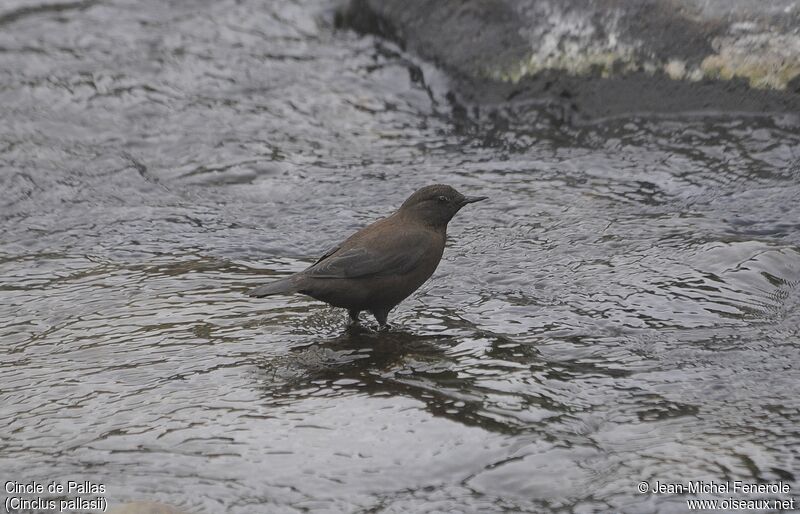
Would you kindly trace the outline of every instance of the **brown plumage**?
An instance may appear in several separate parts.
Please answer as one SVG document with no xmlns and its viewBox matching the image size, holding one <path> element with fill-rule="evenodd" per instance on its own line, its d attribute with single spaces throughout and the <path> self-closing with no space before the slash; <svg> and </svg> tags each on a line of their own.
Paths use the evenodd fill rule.
<svg viewBox="0 0 800 514">
<path fill-rule="evenodd" d="M 421 188 L 410 196 L 395 213 L 360 230 L 327 252 L 307 269 L 283 279 L 259 287 L 249 292 L 251 296 L 260 297 L 277 294 L 301 293 L 335 306 L 348 309 L 351 320 L 357 322 L 359 313 L 365 310 L 371 312 L 381 326 L 385 326 L 389 311 L 418 288 L 433 274 L 441 259 L 445 245 L 447 224 L 464 205 L 483 200 L 487 197 L 466 197 L 448 185 L 432 185 Z"/>
</svg>

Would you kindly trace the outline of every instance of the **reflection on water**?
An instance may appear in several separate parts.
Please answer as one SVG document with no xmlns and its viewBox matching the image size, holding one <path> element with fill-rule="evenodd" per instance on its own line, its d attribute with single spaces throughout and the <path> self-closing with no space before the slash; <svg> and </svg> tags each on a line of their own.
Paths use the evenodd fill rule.
<svg viewBox="0 0 800 514">
<path fill-rule="evenodd" d="M 404 395 L 421 401 L 432 415 L 452 418 L 459 422 L 502 432 L 514 432 L 518 424 L 523 424 L 538 403 L 549 403 L 538 395 L 506 394 L 500 389 L 492 389 L 479 384 L 477 378 L 469 374 L 470 365 L 464 362 L 464 344 L 473 344 L 477 338 L 483 345 L 491 344 L 490 353 L 495 364 L 483 363 L 482 375 L 535 366 L 536 350 L 532 347 L 522 347 L 501 336 L 477 333 L 465 334 L 461 336 L 440 334 L 420 335 L 402 331 L 378 332 L 360 327 L 350 327 L 342 335 L 295 349 L 282 359 L 269 359 L 259 367 L 264 378 L 264 391 L 273 401 L 282 403 L 295 401 L 307 395 L 322 396 L 339 396 L 350 390 L 372 396 Z M 501 400 L 506 409 L 518 403 L 519 419 L 502 412 L 496 404 Z M 498 417 L 504 418 L 505 422 L 499 422 Z"/>
<path fill-rule="evenodd" d="M 800 131 L 792 117 L 678 116 L 663 119 L 634 117 L 571 125 L 549 109 L 520 105 L 490 110 L 464 109 L 446 100 L 447 79 L 389 43 L 330 28 L 331 6 L 324 2 L 194 2 L 190 4 L 116 1 L 59 4 L 58 8 L 7 7 L 0 11 L 0 100 L 7 107 L 0 130 L 0 292 L 0 466 L 11 480 L 75 478 L 106 483 L 112 502 L 146 498 L 201 512 L 387 511 L 683 511 L 683 497 L 637 494 L 637 482 L 703 480 L 785 481 L 800 490 L 795 468 L 799 434 Z M 327 247 L 397 206 L 415 187 L 439 181 L 493 200 L 454 219 L 444 260 L 431 281 L 393 312 L 389 332 L 346 326 L 345 314 L 302 296 L 250 299 L 243 292 L 266 279 L 301 270 Z"/>
</svg>

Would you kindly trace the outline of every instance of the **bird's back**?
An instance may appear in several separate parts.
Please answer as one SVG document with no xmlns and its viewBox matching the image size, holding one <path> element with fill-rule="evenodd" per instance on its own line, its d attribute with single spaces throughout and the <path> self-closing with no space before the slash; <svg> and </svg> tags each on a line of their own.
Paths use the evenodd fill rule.
<svg viewBox="0 0 800 514">
<path fill-rule="evenodd" d="M 354 234 L 298 276 L 298 291 L 335 306 L 358 310 L 390 309 L 418 288 L 432 275 L 441 259 L 445 243 L 445 232 L 423 224 L 404 219 L 400 212 L 367 226 Z"/>
</svg>

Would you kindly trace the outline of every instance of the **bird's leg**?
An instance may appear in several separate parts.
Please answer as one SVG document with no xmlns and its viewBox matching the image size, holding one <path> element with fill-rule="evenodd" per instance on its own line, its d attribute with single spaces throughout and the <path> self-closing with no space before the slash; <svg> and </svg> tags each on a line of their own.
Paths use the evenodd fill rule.
<svg viewBox="0 0 800 514">
<path fill-rule="evenodd" d="M 349 319 L 349 324 L 354 325 L 358 324 L 359 322 L 359 317 L 360 311 L 355 309 L 350 309 L 349 311 L 348 309 Z"/>
<path fill-rule="evenodd" d="M 381 330 L 387 329 L 388 327 L 387 321 L 389 310 L 387 309 L 382 309 L 378 310 L 370 310 L 370 311 L 378 322 Z"/>
</svg>

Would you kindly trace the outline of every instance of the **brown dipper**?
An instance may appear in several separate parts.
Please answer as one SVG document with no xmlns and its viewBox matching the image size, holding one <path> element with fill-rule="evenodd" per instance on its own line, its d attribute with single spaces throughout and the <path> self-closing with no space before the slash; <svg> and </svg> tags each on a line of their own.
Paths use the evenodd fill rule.
<svg viewBox="0 0 800 514">
<path fill-rule="evenodd" d="M 433 274 L 441 259 L 445 245 L 447 224 L 458 211 L 467 204 L 483 200 L 487 197 L 466 197 L 447 185 L 431 185 L 422 188 L 411 195 L 396 212 L 358 231 L 342 243 L 332 248 L 305 270 L 251 290 L 249 295 L 259 297 L 280 294 L 301 293 L 334 306 L 348 309 L 351 322 L 357 322 L 360 311 L 366 310 L 373 314 L 381 327 L 385 327 L 389 311 L 416 290 Z"/>
</svg>

